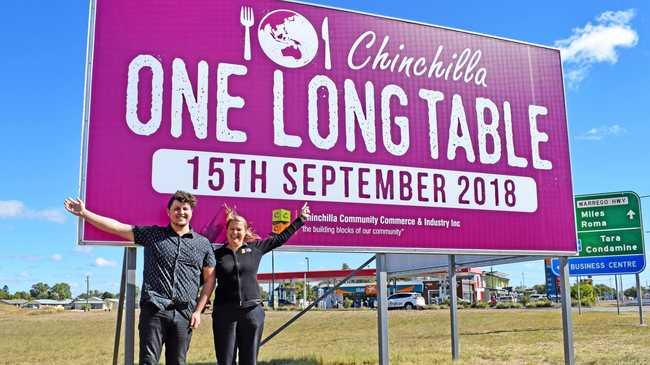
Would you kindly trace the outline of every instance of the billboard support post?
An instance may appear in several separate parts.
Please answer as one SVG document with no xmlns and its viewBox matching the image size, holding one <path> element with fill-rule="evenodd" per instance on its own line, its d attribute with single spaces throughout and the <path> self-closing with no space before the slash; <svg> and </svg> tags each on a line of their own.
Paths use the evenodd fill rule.
<svg viewBox="0 0 650 365">
<path fill-rule="evenodd" d="M 568 257 L 564 256 L 559 259 L 560 266 L 559 267 L 561 283 L 561 297 L 562 317 L 563 329 L 564 351 L 565 365 L 575 365 L 575 360 L 573 342 L 571 307 L 571 301 L 569 277 L 569 272 Z"/>
<path fill-rule="evenodd" d="M 454 361 L 459 359 L 460 356 L 459 351 L 458 322 L 457 313 L 457 307 L 456 268 L 455 255 L 449 255 L 448 279 L 450 295 L 450 314 L 451 336 L 451 344 L 452 358 Z"/>
<path fill-rule="evenodd" d="M 125 251 L 126 257 L 126 311 L 125 319 L 125 365 L 134 365 L 134 341 L 135 319 L 135 295 L 136 285 L 135 281 L 136 273 L 136 258 L 137 254 L 136 247 L 127 247 Z"/>
<path fill-rule="evenodd" d="M 617 314 L 620 315 L 620 296 L 619 285 L 619 280 L 618 275 L 615 275 L 615 284 L 616 296 Z"/>
<path fill-rule="evenodd" d="M 636 275 L 635 273 L 636 281 L 636 287 L 637 297 L 639 312 L 639 318 L 640 326 L 645 326 L 643 314 L 643 295 L 642 288 L 640 282 L 640 277 L 638 272 Z"/>
<path fill-rule="evenodd" d="M 120 288 L 119 296 L 118 301 L 117 318 L 115 334 L 114 343 L 113 361 L 112 362 L 113 365 L 118 365 L 119 347 L 122 324 L 123 315 L 126 284 L 126 275 L 127 253 L 127 248 L 124 248 L 123 264 L 122 266 Z"/>
<path fill-rule="evenodd" d="M 578 303 L 578 313 L 580 316 L 582 312 L 581 309 L 581 291 L 580 284 L 581 286 L 580 280 L 580 276 L 577 276 L 577 285 Z"/>
<path fill-rule="evenodd" d="M 387 280 L 386 261 L 386 254 L 376 254 L 376 274 L 377 296 L 377 301 L 378 307 L 377 311 L 378 317 L 377 323 L 378 333 L 378 345 L 379 365 L 388 365 L 389 363 L 388 321 Z"/>
</svg>

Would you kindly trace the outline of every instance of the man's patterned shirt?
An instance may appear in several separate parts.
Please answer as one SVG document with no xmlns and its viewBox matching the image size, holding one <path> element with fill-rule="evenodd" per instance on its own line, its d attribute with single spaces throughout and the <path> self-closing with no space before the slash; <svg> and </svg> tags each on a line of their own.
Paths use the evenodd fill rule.
<svg viewBox="0 0 650 365">
<path fill-rule="evenodd" d="M 202 268 L 215 266 L 215 258 L 211 243 L 204 237 L 192 230 L 180 237 L 170 226 L 163 227 L 157 226 L 133 226 L 134 243 L 144 247 L 143 285 L 142 285 L 140 305 L 152 304 L 160 309 L 176 309 L 189 318 L 195 308 L 201 282 Z"/>
</svg>

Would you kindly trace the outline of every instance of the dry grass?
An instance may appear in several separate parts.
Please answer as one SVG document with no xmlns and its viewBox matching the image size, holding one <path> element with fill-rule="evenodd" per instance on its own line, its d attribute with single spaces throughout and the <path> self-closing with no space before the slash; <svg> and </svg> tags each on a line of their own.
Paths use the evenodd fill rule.
<svg viewBox="0 0 650 365">
<path fill-rule="evenodd" d="M 103 312 L 82 313 L 78 312 L 53 313 L 49 315 L 29 315 L 29 311 L 0 306 L 0 364 L 108 364 L 111 360 L 116 313 Z M 559 310 L 462 310 L 459 314 L 461 338 L 461 360 L 455 364 L 563 364 L 561 321 Z M 260 358 L 262 365 L 330 365 L 375 364 L 377 360 L 376 311 L 317 311 L 306 315 L 262 348 Z M 578 364 L 650 364 L 650 328 L 637 326 L 638 316 L 631 312 L 617 316 L 615 312 L 587 312 L 580 316 L 574 315 L 574 334 Z M 450 364 L 449 313 L 444 310 L 428 311 L 390 311 L 390 334 L 391 364 Z M 189 354 L 190 363 L 195 365 L 214 364 L 210 317 L 206 315 L 200 329 L 195 332 Z M 290 318 L 295 312 L 267 312 L 267 334 Z"/>
</svg>

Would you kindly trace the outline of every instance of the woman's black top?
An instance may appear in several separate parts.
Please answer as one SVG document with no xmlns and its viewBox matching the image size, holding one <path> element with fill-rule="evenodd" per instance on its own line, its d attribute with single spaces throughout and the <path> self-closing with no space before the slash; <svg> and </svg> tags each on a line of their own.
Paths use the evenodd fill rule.
<svg viewBox="0 0 650 365">
<path fill-rule="evenodd" d="M 297 218 L 281 233 L 262 240 L 257 240 L 245 243 L 235 252 L 229 249 L 225 244 L 215 250 L 216 264 L 215 268 L 217 285 L 215 291 L 214 306 L 220 306 L 250 307 L 262 303 L 259 291 L 259 285 L 256 278 L 260 262 L 263 255 L 285 243 L 304 223 L 301 218 Z"/>
</svg>

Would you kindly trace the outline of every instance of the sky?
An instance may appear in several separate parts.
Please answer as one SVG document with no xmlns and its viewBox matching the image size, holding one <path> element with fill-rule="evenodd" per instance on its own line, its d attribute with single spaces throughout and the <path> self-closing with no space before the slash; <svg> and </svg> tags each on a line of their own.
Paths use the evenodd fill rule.
<svg viewBox="0 0 650 365">
<path fill-rule="evenodd" d="M 78 195 L 80 143 L 88 12 L 87 1 L 53 1 L 5 0 L 0 3 L 0 97 L 0 125 L 4 136 L 0 187 L 0 286 L 7 285 L 11 292 L 29 289 L 35 282 L 70 283 L 74 295 L 85 291 L 85 276 L 90 276 L 91 289 L 118 292 L 123 249 L 116 247 L 80 247 L 76 245 L 76 221 L 62 209 L 63 198 Z M 510 1 L 491 2 L 477 1 L 321 1 L 314 3 L 421 22 L 560 48 L 563 59 L 570 138 L 574 194 L 581 194 L 632 190 L 642 196 L 643 215 L 646 219 L 644 231 L 650 231 L 650 171 L 649 167 L 650 118 L 647 105 L 650 99 L 650 4 L 646 1 L 532 2 Z M 275 255 L 276 271 L 301 271 L 306 269 L 305 257 L 309 257 L 311 269 L 340 268 L 343 261 L 354 267 L 368 259 L 369 254 L 339 254 L 280 252 Z M 544 283 L 543 264 L 539 261 L 493 267 L 508 274 L 516 286 L 523 280 L 527 286 Z M 261 264 L 260 272 L 270 271 L 271 264 L 268 255 Z M 624 276 L 624 287 L 633 286 L 634 276 Z M 650 282 L 650 273 L 647 269 L 640 277 L 643 284 Z M 596 282 L 613 283 L 609 277 L 595 277 Z M 142 251 L 138 251 L 138 268 L 142 268 Z"/>
</svg>

